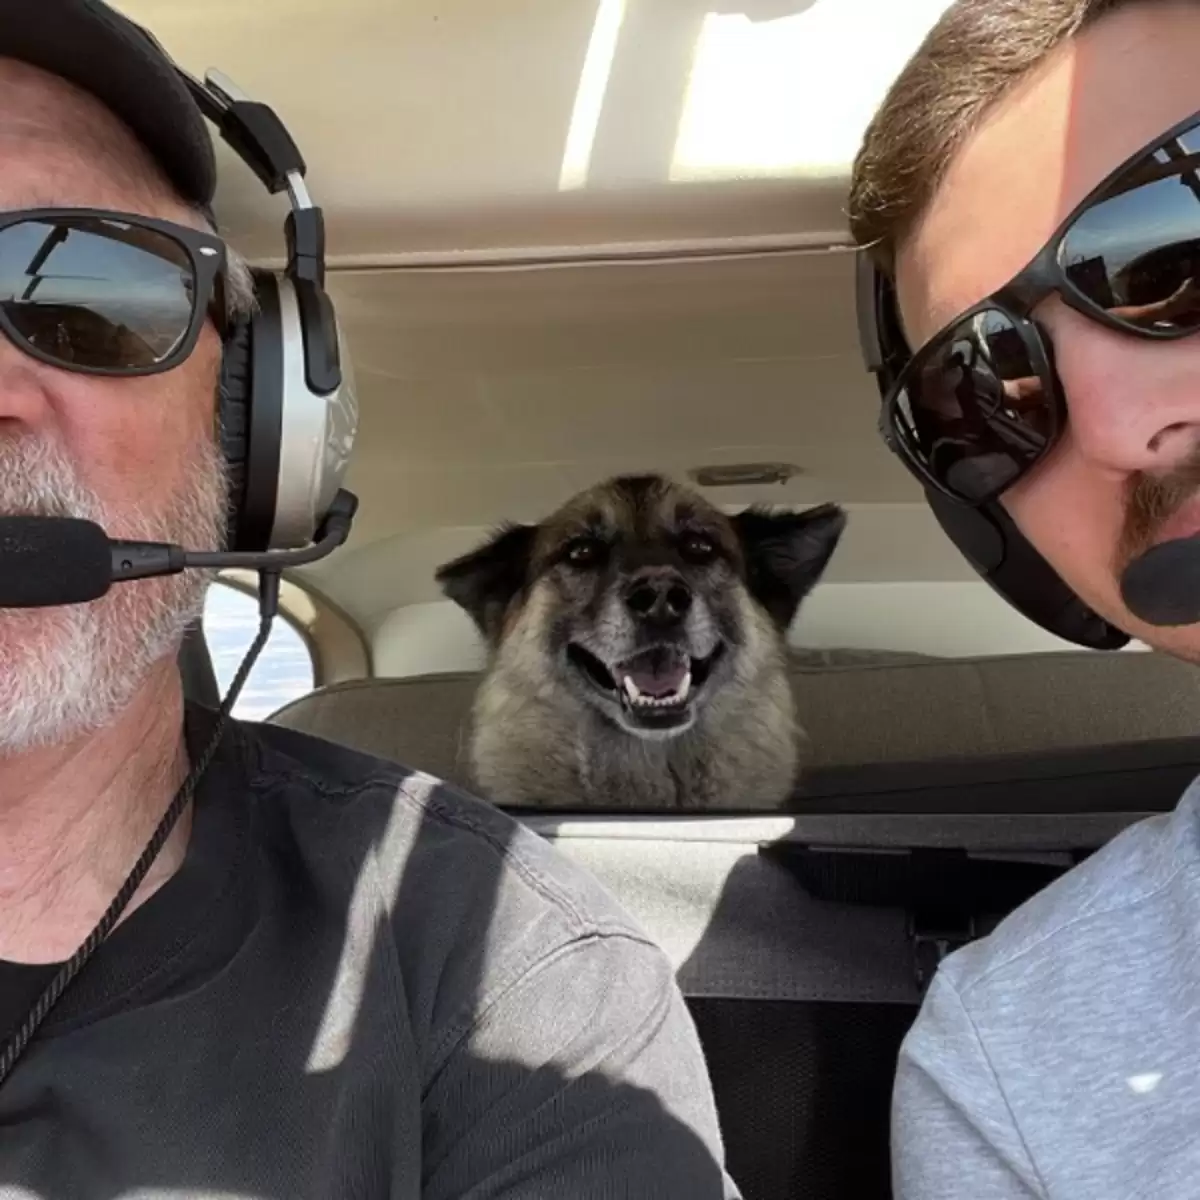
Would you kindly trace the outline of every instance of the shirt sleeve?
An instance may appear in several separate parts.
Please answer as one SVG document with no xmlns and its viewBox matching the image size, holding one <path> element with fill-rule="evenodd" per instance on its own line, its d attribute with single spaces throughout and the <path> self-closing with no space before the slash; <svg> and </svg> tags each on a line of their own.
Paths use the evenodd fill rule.
<svg viewBox="0 0 1200 1200">
<path fill-rule="evenodd" d="M 895 1200 L 1044 1200 L 1047 1194 L 1014 1120 L 978 1032 L 954 984 L 939 971 L 931 986 L 919 1015 L 901 1048 L 893 1096 L 891 1144 Z"/>
<path fill-rule="evenodd" d="M 579 938 L 553 950 L 495 997 L 484 997 L 476 1020 L 445 1060 L 429 1087 L 424 1106 L 423 1196 L 428 1200 L 469 1196 L 474 1200 L 566 1200 L 619 1197 L 623 1200 L 738 1200 L 738 1192 L 723 1168 L 723 1152 L 711 1087 L 696 1031 L 664 953 L 626 934 L 598 934 Z"/>
</svg>

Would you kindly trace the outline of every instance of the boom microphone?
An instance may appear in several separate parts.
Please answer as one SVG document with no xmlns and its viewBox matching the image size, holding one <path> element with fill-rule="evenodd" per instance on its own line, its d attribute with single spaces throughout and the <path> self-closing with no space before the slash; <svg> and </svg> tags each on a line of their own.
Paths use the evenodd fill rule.
<svg viewBox="0 0 1200 1200">
<path fill-rule="evenodd" d="M 1200 535 L 1168 540 L 1152 547 L 1132 562 L 1122 575 L 1121 588 L 1123 601 L 1133 614 L 1146 623 L 1158 626 L 1182 626 L 1200 622 Z"/>
<path fill-rule="evenodd" d="M 0 608 L 26 608 L 68 605 L 96 600 L 108 592 L 113 583 L 174 574 L 186 569 L 245 569 L 274 572 L 323 559 L 347 539 L 359 501 L 353 494 L 341 489 L 336 496 L 313 544 L 296 550 L 255 552 L 193 552 L 173 544 L 109 539 L 99 524 L 79 518 L 32 516 L 0 517 Z"/>
<path fill-rule="evenodd" d="M 71 518 L 27 517 L 0 518 L 0 607 L 26 608 L 87 602 L 98 598 L 107 592 L 111 582 L 111 555 L 109 542 L 100 527 L 89 521 Z"/>
</svg>

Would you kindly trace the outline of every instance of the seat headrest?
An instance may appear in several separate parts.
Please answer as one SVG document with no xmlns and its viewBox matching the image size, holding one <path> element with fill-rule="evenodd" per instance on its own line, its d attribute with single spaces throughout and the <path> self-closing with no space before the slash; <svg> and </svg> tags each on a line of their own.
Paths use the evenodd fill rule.
<svg viewBox="0 0 1200 1200">
<path fill-rule="evenodd" d="M 950 660 L 869 651 L 803 651 L 794 656 L 789 670 L 800 722 L 811 740 L 809 768 L 949 760 L 986 755 L 1024 754 L 1190 737 L 1200 732 L 1200 669 L 1151 652 L 1053 653 Z M 323 688 L 282 708 L 271 721 L 414 767 L 463 786 L 470 786 L 466 754 L 471 707 L 480 676 L 466 673 L 409 678 L 353 681 Z"/>
</svg>

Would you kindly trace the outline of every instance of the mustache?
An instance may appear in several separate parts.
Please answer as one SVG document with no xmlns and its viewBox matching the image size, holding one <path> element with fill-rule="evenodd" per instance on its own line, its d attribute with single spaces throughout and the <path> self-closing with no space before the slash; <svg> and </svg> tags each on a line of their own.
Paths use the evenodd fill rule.
<svg viewBox="0 0 1200 1200">
<path fill-rule="evenodd" d="M 230 498 L 228 470 L 215 442 L 195 446 L 181 465 L 171 492 L 160 495 L 150 504 L 108 504 L 84 482 L 74 461 L 51 439 L 26 433 L 13 437 L 0 437 L 0 516 L 73 517 L 97 523 L 110 537 L 174 541 L 221 550 L 224 545 Z"/>
<path fill-rule="evenodd" d="M 0 515 L 20 516 L 74 517 L 104 523 L 104 507 L 95 493 L 83 484 L 72 462 L 53 442 L 46 438 L 24 435 L 0 440 Z"/>
<path fill-rule="evenodd" d="M 1160 476 L 1138 475 L 1131 480 L 1120 549 L 1120 561 L 1124 566 L 1149 548 L 1164 524 L 1200 492 L 1200 445 L 1196 446 L 1187 460 L 1168 474 Z"/>
</svg>

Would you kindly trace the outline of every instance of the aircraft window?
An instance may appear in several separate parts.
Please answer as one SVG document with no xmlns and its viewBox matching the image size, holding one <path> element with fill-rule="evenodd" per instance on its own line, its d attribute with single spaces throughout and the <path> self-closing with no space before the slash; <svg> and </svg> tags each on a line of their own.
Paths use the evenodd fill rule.
<svg viewBox="0 0 1200 1200">
<path fill-rule="evenodd" d="M 248 720 L 263 719 L 287 703 L 312 691 L 315 686 L 315 663 L 309 644 L 298 627 L 281 613 L 276 617 L 270 638 L 259 657 L 233 710 L 235 717 Z M 258 601 L 255 596 L 218 580 L 208 590 L 203 618 L 203 629 L 221 694 L 225 695 L 259 627 Z"/>
</svg>

